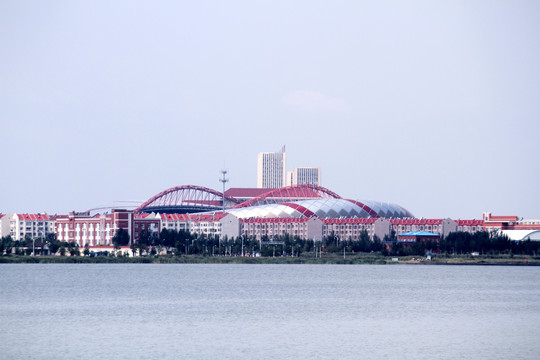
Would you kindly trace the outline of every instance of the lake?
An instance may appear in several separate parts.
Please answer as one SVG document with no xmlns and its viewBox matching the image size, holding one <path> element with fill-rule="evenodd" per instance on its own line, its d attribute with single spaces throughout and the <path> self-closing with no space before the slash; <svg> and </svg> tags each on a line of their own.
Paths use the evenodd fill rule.
<svg viewBox="0 0 540 360">
<path fill-rule="evenodd" d="M 397 265 L 201 265 L 117 264 L 2 264 L 0 268 L 0 359 L 362 359 L 540 359 L 540 267 Z"/>
</svg>

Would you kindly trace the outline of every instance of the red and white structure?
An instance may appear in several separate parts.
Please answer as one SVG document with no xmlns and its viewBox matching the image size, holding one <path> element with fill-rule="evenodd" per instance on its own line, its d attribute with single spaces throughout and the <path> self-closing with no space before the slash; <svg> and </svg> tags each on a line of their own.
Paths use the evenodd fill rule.
<svg viewBox="0 0 540 360">
<path fill-rule="evenodd" d="M 55 232 L 54 225 L 54 218 L 46 214 L 13 214 L 10 219 L 10 234 L 13 240 L 19 241 L 27 238 L 32 239 L 39 238 L 43 238 L 50 234 Z"/>
<path fill-rule="evenodd" d="M 341 240 L 350 240 L 354 241 L 359 240 L 360 234 L 365 230 L 368 234 L 372 241 L 376 235 L 381 241 L 385 235 L 389 235 L 390 229 L 390 220 L 383 218 L 346 218 L 344 219 L 334 218 L 323 219 L 324 226 L 323 227 L 323 237 L 332 235 L 336 236 Z"/>
<path fill-rule="evenodd" d="M 490 212 L 485 212 L 483 215 L 484 229 L 490 232 L 492 231 L 505 230 L 540 230 L 540 220 L 523 220 L 518 218 L 518 216 L 493 216 Z"/>
<path fill-rule="evenodd" d="M 88 212 L 83 212 L 79 213 L 73 212 L 66 216 L 59 216 L 56 220 L 56 231 L 57 239 L 61 241 L 74 242 L 83 247 L 88 244 L 90 246 L 112 246 L 112 239 L 117 231 L 121 228 L 127 231 L 130 236 L 130 244 L 139 238 L 141 231 L 146 230 L 156 232 L 161 231 L 161 223 L 160 219 L 147 214 L 135 216 L 133 210 L 115 209 L 109 213 L 93 215 Z"/>
<path fill-rule="evenodd" d="M 309 239 L 319 241 L 322 239 L 323 230 L 323 221 L 317 218 L 258 218 L 256 219 L 244 219 L 240 220 L 241 228 L 240 230 L 242 235 L 260 240 L 261 240 L 265 237 L 271 240 L 272 239 L 277 236 L 283 236 L 287 235 L 304 239 Z"/>
<path fill-rule="evenodd" d="M 457 230 L 458 232 L 462 232 L 475 233 L 480 231 L 484 231 L 484 221 L 480 219 L 466 220 L 458 219 L 460 220 L 456 220 L 457 224 Z"/>
</svg>

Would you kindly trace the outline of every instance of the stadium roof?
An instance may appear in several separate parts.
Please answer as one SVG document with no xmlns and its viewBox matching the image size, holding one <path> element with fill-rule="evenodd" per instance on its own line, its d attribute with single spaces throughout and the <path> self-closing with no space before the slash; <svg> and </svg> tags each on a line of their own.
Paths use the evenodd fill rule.
<svg viewBox="0 0 540 360">
<path fill-rule="evenodd" d="M 529 239 L 535 241 L 540 241 L 540 230 L 502 230 L 501 232 L 505 235 L 511 240 L 518 241 L 524 241 Z"/>
<path fill-rule="evenodd" d="M 294 201 L 275 204 L 269 204 L 225 210 L 229 213 L 241 219 L 258 218 L 298 218 L 307 217 L 330 218 L 345 218 L 396 217 L 400 218 L 413 216 L 410 212 L 395 204 L 371 201 L 354 201 L 343 199 L 328 198 L 324 199 L 318 199 Z"/>
<path fill-rule="evenodd" d="M 317 185 L 303 184 L 274 189 L 260 189 L 238 188 L 229 189 L 224 195 L 213 189 L 192 185 L 176 186 L 165 190 L 151 198 L 135 209 L 135 213 L 199 213 L 214 212 L 223 209 L 241 219 L 258 218 L 308 218 L 315 217 L 323 219 L 328 218 L 414 218 L 410 212 L 396 204 L 374 201 L 361 201 L 345 199 L 328 189 Z M 240 196 L 244 196 L 245 201 L 241 201 Z"/>
</svg>

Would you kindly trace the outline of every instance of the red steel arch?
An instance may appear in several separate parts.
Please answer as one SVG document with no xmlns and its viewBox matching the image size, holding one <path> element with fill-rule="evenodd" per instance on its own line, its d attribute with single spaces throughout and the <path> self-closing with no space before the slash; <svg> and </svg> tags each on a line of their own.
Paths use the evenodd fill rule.
<svg viewBox="0 0 540 360">
<path fill-rule="evenodd" d="M 192 185 L 183 185 L 169 188 L 155 195 L 146 201 L 133 211 L 137 213 L 143 212 L 144 209 L 149 208 L 155 208 L 178 207 L 182 206 L 199 207 L 201 211 L 218 208 L 222 206 L 223 196 L 221 192 L 209 188 Z M 225 197 L 226 206 L 229 207 L 240 202 L 234 198 Z"/>
<path fill-rule="evenodd" d="M 326 188 L 317 185 L 307 184 L 302 184 L 300 185 L 294 185 L 286 187 L 274 189 L 268 192 L 234 206 L 233 208 L 241 208 L 245 207 L 269 204 L 288 202 L 300 200 L 326 198 L 342 199 L 339 195 Z"/>
</svg>

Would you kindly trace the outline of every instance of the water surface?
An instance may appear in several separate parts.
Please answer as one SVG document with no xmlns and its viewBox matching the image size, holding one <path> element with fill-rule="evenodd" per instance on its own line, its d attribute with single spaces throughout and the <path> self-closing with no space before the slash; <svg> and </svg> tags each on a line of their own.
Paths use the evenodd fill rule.
<svg viewBox="0 0 540 360">
<path fill-rule="evenodd" d="M 455 266 L 239 265 L 75 264 L 0 264 L 0 309 L 1 357 L 7 359 L 249 359 L 257 358 L 274 359 L 479 359 L 536 359 L 540 357 L 540 267 Z"/>
</svg>

